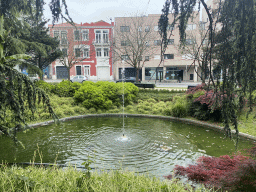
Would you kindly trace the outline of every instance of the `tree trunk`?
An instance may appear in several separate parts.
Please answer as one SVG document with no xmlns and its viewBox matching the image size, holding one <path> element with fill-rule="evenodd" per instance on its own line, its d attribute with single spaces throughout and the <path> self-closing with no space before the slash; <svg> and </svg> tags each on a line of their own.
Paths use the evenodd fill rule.
<svg viewBox="0 0 256 192">
<path fill-rule="evenodd" d="M 68 72 L 68 79 L 70 82 L 70 69 L 72 68 L 68 67 L 67 66 Z"/>
<path fill-rule="evenodd" d="M 136 68 L 136 83 L 139 83 L 139 68 Z"/>
<path fill-rule="evenodd" d="M 42 79 L 43 81 L 43 76 L 44 76 L 42 67 L 41 62 L 41 55 L 39 55 L 38 62 L 38 66 L 39 68 L 42 72 L 40 76 L 39 75 L 41 81 Z"/>
</svg>

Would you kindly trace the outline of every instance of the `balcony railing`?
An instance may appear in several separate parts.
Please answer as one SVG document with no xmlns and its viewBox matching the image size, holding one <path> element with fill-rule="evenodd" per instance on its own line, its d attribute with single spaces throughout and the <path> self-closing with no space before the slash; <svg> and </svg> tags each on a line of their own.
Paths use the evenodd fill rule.
<svg viewBox="0 0 256 192">
<path fill-rule="evenodd" d="M 98 46 L 110 46 L 110 42 L 108 41 L 93 41 L 93 45 Z"/>
</svg>

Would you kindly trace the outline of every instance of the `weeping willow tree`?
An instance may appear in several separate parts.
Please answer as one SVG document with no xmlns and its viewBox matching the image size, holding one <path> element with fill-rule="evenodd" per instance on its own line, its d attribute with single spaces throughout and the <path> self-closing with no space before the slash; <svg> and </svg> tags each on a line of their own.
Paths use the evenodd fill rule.
<svg viewBox="0 0 256 192">
<path fill-rule="evenodd" d="M 204 51 L 206 65 L 209 70 L 209 78 L 208 87 L 212 86 L 216 97 L 215 103 L 221 102 L 222 108 L 222 114 L 224 126 L 227 136 L 231 138 L 231 126 L 235 128 L 237 139 L 239 134 L 237 119 L 239 112 L 245 105 L 245 98 L 248 98 L 249 109 L 248 113 L 252 111 L 252 92 L 256 90 L 256 0 L 218 0 L 218 4 L 219 6 L 216 12 L 209 7 L 207 5 L 205 0 L 167 0 L 164 5 L 163 12 L 159 21 L 159 27 L 161 30 L 161 35 L 163 39 L 164 47 L 166 47 L 167 37 L 166 29 L 169 23 L 178 24 L 181 46 L 183 46 L 186 38 L 186 26 L 189 18 L 191 18 L 194 10 L 198 7 L 203 6 L 207 14 L 209 23 L 207 31 L 208 46 Z M 168 15 L 171 11 L 174 15 L 174 21 L 168 21 Z M 215 27 L 216 23 L 221 23 L 221 29 L 217 31 Z M 217 79 L 214 79 L 213 72 L 213 67 L 217 73 Z M 222 83 L 219 82 L 219 78 L 223 79 Z M 217 63 L 213 65 L 213 59 Z"/>
<path fill-rule="evenodd" d="M 26 30 L 20 21 L 22 17 L 30 14 L 39 17 L 42 13 L 44 2 L 43 0 L 0 0 L 0 91 L 0 133 L 12 137 L 16 142 L 16 132 L 21 129 L 25 129 L 28 127 L 26 123 L 28 113 L 32 117 L 36 110 L 37 103 L 43 103 L 53 119 L 57 119 L 57 117 L 52 109 L 49 99 L 45 92 L 35 86 L 33 82 L 31 82 L 27 76 L 14 69 L 15 64 L 31 58 L 24 53 L 26 46 L 20 38 L 20 30 Z M 50 5 L 53 18 L 53 22 L 57 22 L 60 18 L 64 18 L 70 22 L 73 22 L 69 16 L 65 0 L 51 0 Z M 21 53 L 19 54 L 13 54 L 15 53 Z"/>
</svg>

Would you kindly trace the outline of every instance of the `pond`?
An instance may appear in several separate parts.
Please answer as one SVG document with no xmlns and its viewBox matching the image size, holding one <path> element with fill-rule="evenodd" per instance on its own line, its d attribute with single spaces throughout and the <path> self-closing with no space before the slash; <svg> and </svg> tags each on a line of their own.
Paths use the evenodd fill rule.
<svg viewBox="0 0 256 192">
<path fill-rule="evenodd" d="M 148 172 L 157 177 L 161 177 L 168 174 L 172 171 L 176 164 L 185 166 L 194 163 L 197 158 L 203 155 L 208 156 L 219 156 L 227 154 L 231 155 L 235 150 L 234 142 L 229 139 L 224 139 L 223 133 L 216 132 L 210 129 L 184 123 L 161 119 L 130 117 L 125 118 L 125 126 L 123 130 L 123 122 L 122 118 L 114 117 L 93 117 L 63 122 L 59 125 L 54 124 L 33 129 L 25 133 L 21 132 L 17 134 L 18 138 L 24 145 L 25 149 L 20 146 L 15 148 L 12 139 L 0 135 L 0 160 L 11 162 L 28 162 L 33 159 L 34 153 L 38 148 L 42 154 L 42 159 L 43 163 L 53 163 L 57 158 L 57 163 L 62 164 L 75 164 L 79 167 L 87 159 L 89 154 L 94 162 L 90 167 L 101 169 L 118 169 L 122 164 L 122 168 L 141 173 Z M 252 147 L 252 142 L 247 140 L 240 140 L 238 150 Z M 36 156 L 36 162 L 41 162 L 38 153 Z M 124 132 L 126 139 L 121 139 Z M 16 153 L 16 160 L 13 158 Z"/>
</svg>

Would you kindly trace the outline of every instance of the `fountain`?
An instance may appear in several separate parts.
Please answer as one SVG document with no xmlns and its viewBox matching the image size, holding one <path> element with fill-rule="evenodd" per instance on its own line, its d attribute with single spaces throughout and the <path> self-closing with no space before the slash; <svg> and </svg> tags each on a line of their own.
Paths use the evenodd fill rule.
<svg viewBox="0 0 256 192">
<path fill-rule="evenodd" d="M 55 162 L 56 155 L 58 154 L 57 163 L 66 165 L 71 164 L 81 168 L 83 162 L 87 160 L 89 154 L 94 162 L 90 167 L 94 169 L 118 169 L 122 161 L 122 168 L 141 173 L 148 172 L 153 175 L 160 178 L 164 175 L 168 175 L 177 164 L 185 166 L 194 162 L 200 156 L 218 156 L 227 154 L 231 155 L 235 150 L 234 142 L 224 138 L 223 133 L 219 133 L 202 127 L 163 119 L 130 117 L 125 118 L 125 135 L 122 127 L 123 123 L 118 116 L 114 117 L 93 117 L 63 122 L 59 127 L 54 124 L 31 130 L 26 133 L 20 132 L 16 135 L 26 148 L 18 147 L 16 155 L 16 162 L 28 162 L 33 159 L 33 155 L 38 146 L 43 155 L 42 163 L 51 163 Z M 13 162 L 14 158 L 12 153 L 14 146 L 9 138 L 0 136 L 0 161 L 5 160 L 9 162 Z M 250 141 L 245 140 L 241 140 L 239 144 L 239 149 L 249 148 L 252 147 Z M 38 155 L 34 163 L 41 163 Z"/>
</svg>

